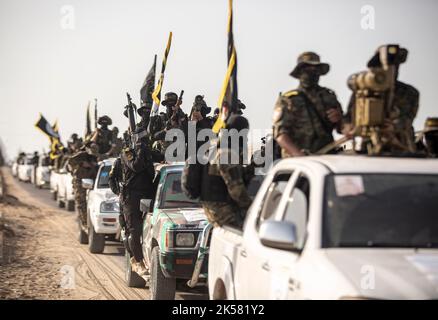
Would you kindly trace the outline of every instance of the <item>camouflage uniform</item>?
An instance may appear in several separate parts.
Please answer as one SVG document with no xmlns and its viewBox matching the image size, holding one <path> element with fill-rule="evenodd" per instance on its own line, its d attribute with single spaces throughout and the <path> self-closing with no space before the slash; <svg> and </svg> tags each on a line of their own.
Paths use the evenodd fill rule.
<svg viewBox="0 0 438 320">
<path fill-rule="evenodd" d="M 426 119 L 424 128 L 418 135 L 416 139 L 417 152 L 424 155 L 428 157 L 437 158 L 438 156 L 438 117 L 430 117 Z"/>
<path fill-rule="evenodd" d="M 166 113 L 161 112 L 159 115 L 152 116 L 150 119 L 150 133 L 153 141 L 152 143 L 154 150 L 157 150 L 164 156 L 168 146 L 175 142 L 176 138 L 174 138 L 174 141 L 166 141 L 165 138 L 167 131 L 171 129 L 178 129 L 182 130 L 185 136 L 185 140 L 187 140 L 188 117 L 179 106 L 176 115 L 173 110 L 178 102 L 178 96 L 173 92 L 169 92 L 165 94 L 165 98 L 161 104 L 166 107 Z"/>
<path fill-rule="evenodd" d="M 152 199 L 154 194 L 154 188 L 153 181 L 155 173 L 151 153 L 148 147 L 144 142 L 141 141 L 136 144 L 134 151 L 129 148 L 123 148 L 120 158 L 120 166 L 117 171 L 116 167 L 111 175 L 121 181 L 122 186 L 119 197 L 128 235 L 128 245 L 137 262 L 141 262 L 143 258 L 141 243 L 141 239 L 143 223 L 142 213 L 140 210 L 140 199 Z"/>
<path fill-rule="evenodd" d="M 340 120 L 336 125 L 330 121 L 327 116 L 327 112 L 331 109 L 336 109 L 340 117 L 342 114 L 342 108 L 335 94 L 332 90 L 322 87 L 318 85 L 319 77 L 328 73 L 330 68 L 328 64 L 320 62 L 320 56 L 313 52 L 305 52 L 300 54 L 297 60 L 297 64 L 290 74 L 293 77 L 299 79 L 300 85 L 298 89 L 289 91 L 279 97 L 275 106 L 273 118 L 274 139 L 277 140 L 280 136 L 284 134 L 288 136 L 297 148 L 305 152 L 315 153 L 328 144 L 334 141 L 332 133 L 335 128 L 340 132 L 341 126 Z M 283 158 L 291 156 L 282 147 L 281 154 Z"/>
<path fill-rule="evenodd" d="M 292 90 L 279 97 L 274 110 L 273 122 L 275 139 L 283 134 L 287 134 L 299 149 L 303 149 L 313 153 L 330 143 L 334 141 L 332 133 L 336 126 L 327 119 L 326 114 L 327 110 L 331 108 L 337 108 L 342 114 L 342 108 L 335 94 L 332 90 L 318 86 L 315 90 L 308 92 L 303 89 Z M 286 151 L 282 149 L 282 157 L 284 158 L 289 156 Z"/>
<path fill-rule="evenodd" d="M 222 148 L 219 148 L 215 158 L 212 162 L 203 166 L 200 199 L 208 219 L 214 226 L 231 225 L 241 228 L 243 224 L 247 210 L 251 204 L 252 200 L 249 195 L 247 190 L 247 186 L 253 175 L 248 173 L 252 168 L 243 166 L 242 146 L 241 144 L 238 157 L 234 150 Z M 243 116 L 237 115 L 231 115 L 227 122 L 227 129 L 235 129 L 239 131 L 249 128 L 248 122 Z M 233 163 L 231 160 L 236 158 L 239 160 L 237 164 Z"/>
<path fill-rule="evenodd" d="M 123 146 L 123 140 L 120 138 L 115 138 L 113 141 L 112 146 L 109 152 L 108 151 L 108 156 L 110 157 L 114 157 L 119 156 L 122 150 Z"/>
<path fill-rule="evenodd" d="M 108 153 L 111 149 L 113 141 L 113 131 L 109 129 L 108 128 L 107 126 L 112 124 L 112 120 L 107 116 L 103 116 L 98 119 L 98 124 L 102 126 L 96 130 L 92 135 L 92 142 L 96 143 L 98 147 L 98 153 L 102 155 Z"/>
<path fill-rule="evenodd" d="M 112 139 L 113 135 L 112 131 L 108 129 L 99 128 L 97 134 L 96 144 L 98 145 L 99 149 L 99 154 L 104 154 L 110 151 L 112 143 Z"/>
<path fill-rule="evenodd" d="M 209 222 L 216 226 L 231 225 L 239 227 L 242 227 L 247 210 L 251 204 L 252 200 L 248 194 L 244 177 L 245 177 L 245 170 L 241 164 L 219 164 L 217 162 L 207 166 L 208 174 L 217 176 L 221 178 L 225 184 L 228 197 L 228 201 L 202 201 L 202 204 Z M 231 151 L 226 149 L 218 151 L 218 158 L 224 153 L 228 153 Z M 209 191 L 208 189 L 203 188 L 204 190 Z"/>
<path fill-rule="evenodd" d="M 82 227 L 87 227 L 87 217 L 86 194 L 86 190 L 82 186 L 82 179 L 95 179 L 97 174 L 97 161 L 96 157 L 90 154 L 86 151 L 80 151 L 72 156 L 69 160 L 68 164 L 72 172 L 73 178 L 73 187 L 74 191 L 76 208 Z"/>
</svg>

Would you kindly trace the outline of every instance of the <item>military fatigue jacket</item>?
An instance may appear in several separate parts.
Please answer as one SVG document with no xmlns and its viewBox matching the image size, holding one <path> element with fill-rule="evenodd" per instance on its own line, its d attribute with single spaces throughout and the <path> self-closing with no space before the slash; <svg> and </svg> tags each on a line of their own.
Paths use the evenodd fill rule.
<svg viewBox="0 0 438 320">
<path fill-rule="evenodd" d="M 298 148 L 306 150 L 313 153 L 330 143 L 334 141 L 332 133 L 336 126 L 328 120 L 326 113 L 329 109 L 336 108 L 342 113 L 342 108 L 334 92 L 329 89 L 319 86 L 312 91 L 307 92 L 303 89 L 292 90 L 279 97 L 274 110 L 273 120 L 274 138 L 278 138 L 281 134 L 287 134 Z M 290 156 L 282 149 L 282 158 Z"/>
</svg>

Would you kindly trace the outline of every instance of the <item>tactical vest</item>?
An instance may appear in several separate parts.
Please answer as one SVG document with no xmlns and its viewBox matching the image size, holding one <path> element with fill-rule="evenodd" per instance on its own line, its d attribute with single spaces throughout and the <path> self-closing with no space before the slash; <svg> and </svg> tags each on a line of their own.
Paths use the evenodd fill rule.
<svg viewBox="0 0 438 320">
<path fill-rule="evenodd" d="M 111 148 L 112 137 L 113 135 L 112 131 L 108 129 L 101 129 L 97 137 L 96 145 L 97 144 L 99 148 L 99 153 L 102 154 L 107 153 Z"/>
<path fill-rule="evenodd" d="M 228 193 L 227 187 L 223 179 L 220 175 L 213 175 L 209 174 L 209 170 L 210 164 L 208 164 L 203 166 L 202 179 L 201 198 L 200 196 L 201 201 L 214 202 L 228 202 L 232 201 Z"/>
</svg>

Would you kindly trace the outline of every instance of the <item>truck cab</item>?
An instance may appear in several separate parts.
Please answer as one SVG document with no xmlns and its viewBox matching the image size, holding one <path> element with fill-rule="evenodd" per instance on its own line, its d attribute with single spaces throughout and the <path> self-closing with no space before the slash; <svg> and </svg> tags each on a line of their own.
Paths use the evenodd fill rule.
<svg viewBox="0 0 438 320">
<path fill-rule="evenodd" d="M 209 294 L 211 299 L 438 299 L 437 267 L 438 263 L 438 216 L 436 210 L 438 203 L 438 159 L 421 159 L 336 155 L 315 157 L 301 157 L 281 160 L 270 170 L 258 192 L 246 218 L 243 230 L 238 230 L 228 227 L 214 228 L 210 249 L 209 274 Z"/>
<path fill-rule="evenodd" d="M 191 279 L 194 272 L 200 246 L 202 232 L 208 224 L 203 208 L 198 201 L 187 198 L 181 188 L 181 179 L 183 164 L 170 164 L 157 167 L 156 183 L 159 183 L 154 201 L 142 200 L 142 208 L 144 213 L 143 236 L 143 242 L 142 246 L 146 264 L 150 271 L 149 287 L 152 299 L 174 299 L 177 281 L 182 280 L 186 282 Z M 206 257 L 200 271 L 201 285 L 205 285 L 208 267 L 207 262 L 209 257 Z"/>
<path fill-rule="evenodd" d="M 119 199 L 111 190 L 109 184 L 109 174 L 115 158 L 111 158 L 102 161 L 97 165 L 99 166 L 96 179 L 82 179 L 82 186 L 87 189 L 87 208 L 88 230 L 85 231 L 80 228 L 80 243 L 88 243 L 90 253 L 101 253 L 104 251 L 106 240 L 120 240 L 120 234 L 119 216 L 120 212 Z"/>
</svg>

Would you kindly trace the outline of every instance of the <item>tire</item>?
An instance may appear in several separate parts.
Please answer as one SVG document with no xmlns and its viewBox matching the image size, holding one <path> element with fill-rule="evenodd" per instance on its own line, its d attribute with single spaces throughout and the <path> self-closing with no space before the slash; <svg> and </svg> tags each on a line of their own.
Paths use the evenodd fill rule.
<svg viewBox="0 0 438 320">
<path fill-rule="evenodd" d="M 176 291 L 176 278 L 166 278 L 162 272 L 161 267 L 159 261 L 159 256 L 160 252 L 158 246 L 153 248 L 152 254 L 151 271 L 150 288 L 151 296 L 151 300 L 174 300 Z"/>
<path fill-rule="evenodd" d="M 79 243 L 82 244 L 88 244 L 88 237 L 87 233 L 83 230 L 81 226 L 81 222 L 79 220 Z"/>
<path fill-rule="evenodd" d="M 139 288 L 144 288 L 146 285 L 146 281 L 135 272 L 132 269 L 130 261 L 130 256 L 127 250 L 125 250 L 125 268 L 126 266 L 125 273 L 125 278 L 126 284 L 128 287 Z"/>
<path fill-rule="evenodd" d="M 71 200 L 67 201 L 67 210 L 71 212 L 74 211 L 75 211 L 75 202 L 74 200 Z"/>
<path fill-rule="evenodd" d="M 88 235 L 89 251 L 94 254 L 102 253 L 104 251 L 105 245 L 105 235 L 96 233 L 92 224 L 89 221 L 88 226 Z"/>
<path fill-rule="evenodd" d="M 59 199 L 59 195 L 57 198 L 57 203 L 59 208 L 65 208 L 65 202 Z"/>
</svg>

